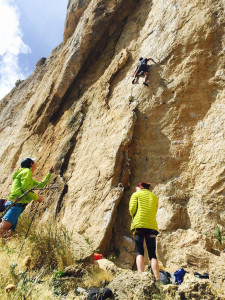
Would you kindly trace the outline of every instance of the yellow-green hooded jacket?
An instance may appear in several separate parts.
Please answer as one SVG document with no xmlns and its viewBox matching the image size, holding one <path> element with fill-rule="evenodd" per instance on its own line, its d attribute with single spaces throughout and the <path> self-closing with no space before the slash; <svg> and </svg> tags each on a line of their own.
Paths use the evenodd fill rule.
<svg viewBox="0 0 225 300">
<path fill-rule="evenodd" d="M 144 228 L 153 229 L 158 231 L 158 227 L 156 219 L 156 216 L 158 208 L 158 200 L 157 196 L 147 189 L 143 189 L 139 191 L 132 194 L 129 205 L 129 209 L 130 213 L 133 218 L 131 226 L 131 230 L 135 228 Z"/>
<path fill-rule="evenodd" d="M 42 188 L 46 185 L 47 185 L 51 177 L 51 174 L 47 174 L 41 183 L 37 181 L 32 178 L 32 170 L 28 168 L 20 168 L 13 176 L 13 182 L 11 190 L 11 193 L 8 199 L 13 202 L 25 192 L 34 187 L 41 188 Z M 33 192 L 29 192 L 17 203 L 28 203 L 32 201 L 33 200 L 37 201 L 38 200 L 38 196 L 34 193 Z"/>
</svg>

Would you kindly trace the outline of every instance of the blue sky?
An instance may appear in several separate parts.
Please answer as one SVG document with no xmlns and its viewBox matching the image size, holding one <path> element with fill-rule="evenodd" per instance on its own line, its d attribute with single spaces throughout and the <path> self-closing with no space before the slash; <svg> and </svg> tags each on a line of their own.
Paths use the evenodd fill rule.
<svg viewBox="0 0 225 300">
<path fill-rule="evenodd" d="M 51 51 L 62 42 L 63 38 L 64 25 L 66 14 L 68 0 L 0 0 L 0 99 L 8 93 L 14 86 L 17 79 L 23 79 L 29 76 L 34 71 L 36 62 L 42 57 L 48 57 Z"/>
</svg>

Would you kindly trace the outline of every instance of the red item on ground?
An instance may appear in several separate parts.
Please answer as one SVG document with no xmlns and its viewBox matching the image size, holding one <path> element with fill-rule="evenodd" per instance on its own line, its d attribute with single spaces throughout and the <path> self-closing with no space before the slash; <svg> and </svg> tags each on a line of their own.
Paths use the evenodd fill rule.
<svg viewBox="0 0 225 300">
<path fill-rule="evenodd" d="M 94 253 L 94 260 L 98 260 L 103 258 L 103 255 L 102 254 Z"/>
</svg>

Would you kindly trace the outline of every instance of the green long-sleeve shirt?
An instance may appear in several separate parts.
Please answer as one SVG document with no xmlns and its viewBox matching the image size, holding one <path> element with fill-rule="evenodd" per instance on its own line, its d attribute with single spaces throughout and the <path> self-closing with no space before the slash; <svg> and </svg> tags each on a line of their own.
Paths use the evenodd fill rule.
<svg viewBox="0 0 225 300">
<path fill-rule="evenodd" d="M 153 194 L 153 193 L 146 189 L 143 189 L 139 191 L 132 194 L 129 205 L 129 209 L 130 213 L 133 218 L 133 220 L 131 226 L 131 230 L 135 228 L 144 228 L 153 229 L 158 231 L 158 227 L 156 219 L 156 216 L 158 208 L 158 200 L 157 196 Z"/>
<path fill-rule="evenodd" d="M 51 176 L 51 174 L 47 174 L 44 179 L 40 182 L 37 181 L 32 178 L 32 170 L 28 168 L 20 168 L 13 176 L 13 182 L 11 190 L 11 193 L 8 199 L 13 202 L 14 201 L 23 194 L 30 189 L 34 187 L 41 188 L 42 188 L 46 185 L 47 185 L 50 180 Z M 17 203 L 28 203 L 32 201 L 33 200 L 37 201 L 38 200 L 38 196 L 34 193 L 33 192 L 29 192 Z"/>
</svg>

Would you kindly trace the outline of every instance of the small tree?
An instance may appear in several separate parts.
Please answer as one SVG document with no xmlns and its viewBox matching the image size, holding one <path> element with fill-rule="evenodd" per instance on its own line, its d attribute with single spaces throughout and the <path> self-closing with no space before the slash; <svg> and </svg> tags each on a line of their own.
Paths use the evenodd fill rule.
<svg viewBox="0 0 225 300">
<path fill-rule="evenodd" d="M 24 81 L 19 79 L 15 82 L 15 85 L 16 87 L 21 83 Z"/>
</svg>

